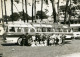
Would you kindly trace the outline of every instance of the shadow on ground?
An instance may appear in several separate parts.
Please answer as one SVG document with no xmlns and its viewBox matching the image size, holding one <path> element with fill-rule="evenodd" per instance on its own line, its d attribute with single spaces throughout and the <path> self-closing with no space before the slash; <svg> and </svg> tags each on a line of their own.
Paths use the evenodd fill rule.
<svg viewBox="0 0 80 57">
<path fill-rule="evenodd" d="M 0 57 L 3 57 L 3 55 L 4 54 L 0 53 Z"/>
<path fill-rule="evenodd" d="M 0 44 L 3 46 L 18 46 L 18 44 Z"/>
<path fill-rule="evenodd" d="M 64 45 L 65 44 L 71 44 L 71 41 L 65 41 Z"/>
</svg>

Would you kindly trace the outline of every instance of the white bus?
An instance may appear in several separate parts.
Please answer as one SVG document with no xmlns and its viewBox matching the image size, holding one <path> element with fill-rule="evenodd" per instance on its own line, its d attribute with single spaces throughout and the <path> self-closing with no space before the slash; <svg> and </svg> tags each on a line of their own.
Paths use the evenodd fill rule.
<svg viewBox="0 0 80 57">
<path fill-rule="evenodd" d="M 62 26 L 58 25 L 55 26 L 51 24 L 35 24 L 37 23 L 32 24 L 26 23 L 28 24 L 11 24 L 5 25 L 5 33 L 3 38 L 4 38 L 6 43 L 16 43 L 20 44 L 20 40 L 21 42 L 20 36 L 26 33 L 27 33 L 32 36 L 36 34 L 36 33 L 40 34 L 44 34 L 48 35 L 53 34 L 65 34 L 66 36 L 66 38 L 71 38 L 72 37 L 72 33 L 69 31 L 68 27 L 61 25 Z M 60 27 L 59 28 L 59 26 L 60 26 Z"/>
<path fill-rule="evenodd" d="M 30 32 L 35 32 L 34 26 L 33 28 L 31 24 L 9 24 L 5 26 L 5 31 L 6 31 L 4 35 L 5 42 L 8 43 L 17 43 L 20 36 L 26 33 L 30 33 L 31 34 Z"/>
</svg>

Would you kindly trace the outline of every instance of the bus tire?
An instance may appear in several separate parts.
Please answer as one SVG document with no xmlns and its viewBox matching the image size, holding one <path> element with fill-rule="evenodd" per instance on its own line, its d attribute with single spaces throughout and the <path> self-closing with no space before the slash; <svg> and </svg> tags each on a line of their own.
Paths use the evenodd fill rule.
<svg viewBox="0 0 80 57">
<path fill-rule="evenodd" d="M 20 46 L 22 46 L 22 38 L 20 38 L 17 40 L 17 44 Z"/>
</svg>

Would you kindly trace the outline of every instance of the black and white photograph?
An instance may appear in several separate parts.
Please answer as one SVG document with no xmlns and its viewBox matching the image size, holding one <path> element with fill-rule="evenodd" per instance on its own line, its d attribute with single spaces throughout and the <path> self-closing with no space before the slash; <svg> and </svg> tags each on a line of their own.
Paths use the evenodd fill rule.
<svg viewBox="0 0 80 57">
<path fill-rule="evenodd" d="M 80 0 L 0 0 L 0 57 L 80 57 Z"/>
</svg>

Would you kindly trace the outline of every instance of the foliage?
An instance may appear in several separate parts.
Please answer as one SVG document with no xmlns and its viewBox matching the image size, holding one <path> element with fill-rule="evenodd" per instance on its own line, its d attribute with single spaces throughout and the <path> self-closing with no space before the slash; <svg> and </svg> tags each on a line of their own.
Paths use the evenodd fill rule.
<svg viewBox="0 0 80 57">
<path fill-rule="evenodd" d="M 19 18 L 20 17 L 18 13 L 14 12 L 16 13 L 13 13 L 13 16 L 11 13 L 10 18 L 10 22 L 13 18 L 13 21 L 17 21 Z"/>
<path fill-rule="evenodd" d="M 31 17 L 27 14 L 24 12 L 24 15 L 23 12 L 19 12 L 20 18 L 20 19 L 24 20 L 24 17 L 26 21 L 27 19 L 30 20 L 31 20 Z"/>
<path fill-rule="evenodd" d="M 46 13 L 42 11 L 42 17 L 41 15 L 41 11 L 37 11 L 37 15 L 36 13 L 37 19 L 39 17 L 40 20 L 42 18 L 45 19 L 49 17 L 45 14 Z"/>
</svg>

